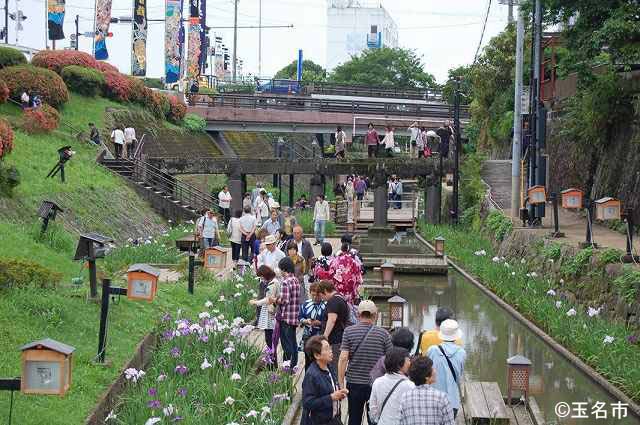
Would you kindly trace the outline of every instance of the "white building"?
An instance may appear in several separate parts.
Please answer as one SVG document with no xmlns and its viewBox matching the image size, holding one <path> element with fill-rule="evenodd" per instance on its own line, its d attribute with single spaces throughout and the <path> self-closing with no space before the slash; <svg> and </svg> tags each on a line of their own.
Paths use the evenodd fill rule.
<svg viewBox="0 0 640 425">
<path fill-rule="evenodd" d="M 369 48 L 389 47 L 393 48 L 398 47 L 398 31 L 396 23 L 384 7 L 376 2 L 352 0 L 329 0 L 327 14 L 327 54 L 326 67 L 328 71 L 333 70 L 336 66 L 349 60 L 352 56 L 357 55 Z"/>
</svg>

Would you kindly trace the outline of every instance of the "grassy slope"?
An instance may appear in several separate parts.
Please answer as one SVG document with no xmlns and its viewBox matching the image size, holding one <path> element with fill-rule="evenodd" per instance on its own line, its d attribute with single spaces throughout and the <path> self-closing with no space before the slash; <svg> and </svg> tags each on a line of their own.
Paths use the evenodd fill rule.
<svg viewBox="0 0 640 425">
<path fill-rule="evenodd" d="M 163 220 L 152 212 L 146 203 L 138 198 L 134 191 L 127 186 L 124 181 L 96 164 L 97 148 L 58 133 L 30 136 L 16 129 L 14 150 L 4 161 L 9 165 L 15 165 L 21 174 L 21 183 L 15 191 L 13 199 L 0 199 L 0 222 L 17 226 L 37 221 L 36 213 L 42 199 L 55 200 L 65 211 L 59 218 L 68 230 L 83 231 L 96 231 L 111 235 L 118 233 L 121 239 L 142 236 L 151 231 L 161 231 Z M 86 130 L 88 121 L 102 127 L 105 108 L 116 106 L 113 102 L 100 98 L 87 98 L 74 94 L 61 112 L 62 119 L 80 130 Z M 45 179 L 46 175 L 57 161 L 57 148 L 69 144 L 78 153 L 65 167 L 67 183 L 62 184 L 59 179 Z M 4 116 L 14 123 L 20 120 L 18 108 L 13 105 L 0 105 L 0 116 Z M 12 247 L 0 246 L 0 256 L 14 254 Z M 62 125 L 59 130 L 68 131 Z M 20 231 L 19 227 L 14 227 L 14 231 Z"/>
<path fill-rule="evenodd" d="M 16 131 L 15 148 L 5 161 L 19 168 L 22 180 L 12 199 L 0 199 L 0 257 L 15 257 L 31 259 L 64 275 L 62 287 L 54 291 L 24 289 L 0 292 L 0 376 L 18 376 L 20 369 L 19 347 L 32 340 L 50 337 L 77 347 L 74 364 L 73 389 L 66 397 L 16 395 L 14 410 L 14 424 L 42 424 L 45 417 L 49 424 L 81 424 L 100 395 L 119 373 L 143 335 L 154 328 L 156 320 L 163 310 L 173 311 L 179 306 L 185 310 L 198 311 L 206 299 L 216 296 L 217 288 L 198 288 L 195 296 L 187 296 L 185 282 L 175 285 L 161 285 L 158 298 L 153 304 L 134 302 L 123 299 L 110 313 L 108 356 L 113 365 L 109 367 L 96 366 L 91 363 L 97 349 L 97 334 L 99 322 L 99 305 L 85 302 L 83 289 L 71 287 L 70 278 L 79 274 L 80 264 L 72 260 L 77 238 L 76 230 L 96 230 L 115 236 L 142 234 L 146 231 L 161 230 L 160 219 L 118 178 L 95 164 L 96 149 L 59 134 L 32 136 Z M 81 128 L 91 121 L 102 125 L 104 107 L 116 105 L 104 99 L 89 99 L 74 95 L 62 112 L 63 119 Z M 37 241 L 39 225 L 35 214 L 42 199 L 57 200 L 66 211 L 50 228 L 44 241 Z M 140 247 L 141 255 L 135 255 L 126 247 L 109 262 L 111 270 L 122 269 L 125 263 L 173 256 L 159 251 L 160 243 Z M 70 143 L 77 153 L 67 168 L 67 182 L 64 186 L 57 180 L 43 179 L 57 157 L 56 148 Z M 0 104 L 0 115 L 15 123 L 21 118 L 18 108 Z M 9 392 L 0 393 L 0 412 L 8 412 Z"/>
</svg>

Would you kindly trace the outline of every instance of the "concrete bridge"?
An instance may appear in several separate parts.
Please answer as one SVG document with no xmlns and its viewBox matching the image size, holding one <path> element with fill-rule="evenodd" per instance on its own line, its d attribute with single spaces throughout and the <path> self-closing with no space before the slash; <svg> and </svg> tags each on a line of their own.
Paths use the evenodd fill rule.
<svg viewBox="0 0 640 425">
<path fill-rule="evenodd" d="M 356 174 L 370 177 L 374 194 L 374 226 L 387 226 L 387 181 L 389 176 L 395 175 L 401 178 L 410 178 L 421 177 L 425 179 L 425 206 L 427 222 L 438 222 L 441 203 L 441 177 L 453 169 L 453 161 L 438 158 L 420 159 L 394 158 L 384 159 L 338 161 L 334 159 L 299 159 L 294 161 L 283 159 L 215 158 L 147 158 L 147 163 L 164 174 L 173 176 L 183 174 L 225 174 L 229 177 L 228 184 L 233 199 L 231 208 L 235 211 L 242 209 L 242 198 L 247 189 L 246 176 L 250 174 L 259 175 L 270 174 L 289 175 L 289 206 L 294 204 L 295 175 L 312 175 L 310 182 L 310 203 L 314 202 L 317 195 L 323 194 L 326 177 Z"/>
<path fill-rule="evenodd" d="M 407 134 L 407 127 L 415 121 L 428 128 L 438 128 L 445 119 L 453 120 L 453 106 L 440 101 L 426 101 L 387 99 L 379 101 L 341 96 L 337 98 L 316 98 L 301 96 L 252 95 L 199 95 L 191 96 L 189 100 L 189 112 L 202 116 L 207 122 L 207 129 L 211 131 L 258 131 L 312 133 L 333 133 L 337 125 L 341 125 L 349 137 L 365 134 L 367 123 L 372 122 L 377 126 L 390 125 L 397 129 L 397 134 Z M 464 108 L 461 111 L 461 125 L 468 123 L 468 109 Z"/>
</svg>

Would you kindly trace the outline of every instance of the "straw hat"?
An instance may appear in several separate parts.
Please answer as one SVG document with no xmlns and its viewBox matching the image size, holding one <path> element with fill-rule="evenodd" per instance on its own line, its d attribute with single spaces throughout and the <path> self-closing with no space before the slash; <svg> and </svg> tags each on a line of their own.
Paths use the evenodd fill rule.
<svg viewBox="0 0 640 425">
<path fill-rule="evenodd" d="M 267 235 L 265 238 L 265 242 L 264 240 L 265 245 L 269 245 L 274 244 L 277 242 L 275 235 Z"/>
<path fill-rule="evenodd" d="M 462 337 L 462 332 L 460 331 L 458 322 L 456 320 L 448 319 L 441 323 L 439 332 L 439 336 L 442 341 L 450 342 L 454 342 Z"/>
</svg>

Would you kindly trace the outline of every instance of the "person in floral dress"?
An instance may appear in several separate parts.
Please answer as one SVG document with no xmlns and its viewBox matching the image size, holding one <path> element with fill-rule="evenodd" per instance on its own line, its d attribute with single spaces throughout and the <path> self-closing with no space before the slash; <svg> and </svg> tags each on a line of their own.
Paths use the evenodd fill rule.
<svg viewBox="0 0 640 425">
<path fill-rule="evenodd" d="M 332 246 L 329 242 L 324 242 L 321 246 L 321 256 L 316 259 L 315 262 L 313 272 L 314 280 L 317 282 L 324 280 L 332 280 L 333 276 L 331 270 L 330 265 L 334 258 L 332 255 Z"/>
<path fill-rule="evenodd" d="M 348 304 L 353 305 L 358 297 L 358 290 L 363 281 L 360 265 L 354 259 L 350 253 L 350 245 L 346 242 L 342 244 L 340 254 L 331 262 L 330 269 L 333 276 L 333 281 L 337 292 L 344 297 Z"/>
</svg>

